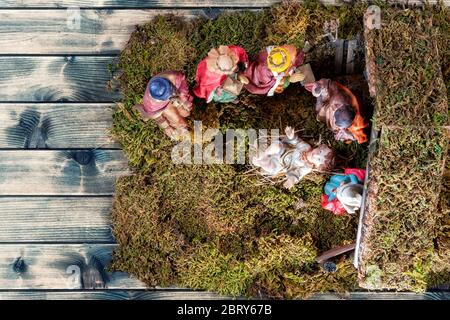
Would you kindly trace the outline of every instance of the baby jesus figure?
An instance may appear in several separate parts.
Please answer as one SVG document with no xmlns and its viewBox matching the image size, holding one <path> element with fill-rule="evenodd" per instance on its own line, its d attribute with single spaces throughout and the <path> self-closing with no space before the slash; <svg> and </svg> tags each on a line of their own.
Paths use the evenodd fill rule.
<svg viewBox="0 0 450 320">
<path fill-rule="evenodd" d="M 322 144 L 314 148 L 309 144 L 298 137 L 292 127 L 286 127 L 285 131 L 286 135 L 283 139 L 274 142 L 265 150 L 250 159 L 253 166 L 259 168 L 259 173 L 271 179 L 283 178 L 283 187 L 290 189 L 296 184 L 305 176 L 314 170 L 322 171 L 331 169 L 334 163 L 334 155 L 332 149 L 327 146 Z"/>
</svg>

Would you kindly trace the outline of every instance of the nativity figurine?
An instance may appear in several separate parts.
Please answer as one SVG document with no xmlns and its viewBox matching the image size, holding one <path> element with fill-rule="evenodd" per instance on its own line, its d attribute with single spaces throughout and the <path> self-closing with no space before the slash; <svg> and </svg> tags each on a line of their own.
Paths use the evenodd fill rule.
<svg viewBox="0 0 450 320">
<path fill-rule="evenodd" d="M 180 140 L 184 137 L 188 137 L 189 133 L 187 124 L 184 118 L 188 117 L 193 107 L 192 101 L 193 97 L 190 92 L 183 72 L 175 71 L 165 71 L 151 78 L 147 85 L 143 100 L 143 104 L 136 105 L 135 107 L 140 113 L 143 120 L 147 121 L 150 119 L 154 120 L 157 124 L 165 133 L 169 137 L 173 140 Z"/>
<path fill-rule="evenodd" d="M 303 63 L 305 56 L 304 52 L 291 45 L 286 45 L 282 46 L 270 46 L 265 48 L 265 50 L 257 54 L 244 72 L 244 76 L 249 80 L 245 87 L 250 93 L 263 95 L 272 96 L 276 93 L 281 93 L 288 87 L 290 83 L 300 82 L 305 79 L 305 75 L 298 69 Z"/>
<path fill-rule="evenodd" d="M 317 120 L 326 124 L 328 128 L 334 132 L 336 140 L 348 143 L 352 141 L 356 141 L 360 144 L 368 141 L 367 136 L 364 131 L 368 124 L 361 115 L 360 106 L 356 97 L 348 88 L 337 82 L 330 79 L 324 79 L 311 83 L 305 85 L 305 88 L 313 94 L 317 99 L 315 109 Z"/>
<path fill-rule="evenodd" d="M 338 174 L 331 176 L 330 180 L 325 185 L 321 201 L 322 206 L 324 209 L 332 211 L 335 215 L 341 215 L 347 213 L 352 214 L 359 210 L 362 204 L 363 186 L 365 178 L 365 170 L 361 169 L 354 169 L 346 168 L 343 174 Z"/>
<path fill-rule="evenodd" d="M 197 97 L 205 99 L 208 103 L 212 101 L 223 103 L 237 102 L 238 96 L 247 82 L 246 78 L 241 76 L 242 72 L 248 65 L 248 57 L 246 52 L 242 47 L 232 45 L 228 46 L 221 45 L 217 48 L 211 49 L 206 58 L 201 61 L 197 67 L 196 74 L 196 85 L 193 90 L 194 93 Z"/>
<path fill-rule="evenodd" d="M 293 128 L 287 127 L 285 130 L 286 135 L 283 139 L 272 142 L 270 146 L 265 150 L 259 150 L 258 154 L 250 159 L 252 165 L 258 169 L 260 174 L 268 178 L 273 181 L 282 180 L 284 187 L 290 189 L 296 184 L 305 176 L 315 170 L 318 171 L 329 170 L 334 165 L 334 155 L 332 149 L 327 146 L 322 144 L 314 148 L 309 144 L 298 137 Z"/>
</svg>

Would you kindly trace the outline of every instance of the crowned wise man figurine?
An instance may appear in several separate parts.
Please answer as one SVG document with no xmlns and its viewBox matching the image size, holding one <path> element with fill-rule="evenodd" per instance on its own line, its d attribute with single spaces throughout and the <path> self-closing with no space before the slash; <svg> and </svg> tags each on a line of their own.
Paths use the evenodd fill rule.
<svg viewBox="0 0 450 320">
<path fill-rule="evenodd" d="M 246 52 L 242 47 L 232 45 L 228 46 L 221 45 L 217 48 L 214 48 L 209 51 L 208 56 L 201 61 L 197 67 L 196 76 L 196 85 L 193 90 L 194 94 L 198 97 L 204 99 L 208 102 L 214 101 L 223 103 L 236 102 L 244 84 L 247 83 L 247 79 L 241 76 L 242 72 L 248 66 L 248 57 Z"/>
<path fill-rule="evenodd" d="M 257 54 L 247 68 L 244 73 L 249 83 L 244 86 L 250 93 L 272 96 L 276 93 L 280 93 L 292 83 L 303 81 L 306 76 L 297 69 L 303 63 L 305 55 L 304 52 L 291 45 L 286 45 L 282 46 L 269 46 L 263 51 Z"/>
<path fill-rule="evenodd" d="M 183 137 L 188 135 L 189 131 L 184 118 L 188 117 L 193 107 L 192 102 L 193 98 L 189 91 L 188 85 L 186 81 L 185 76 L 182 72 L 176 71 L 165 71 L 151 78 L 146 88 L 143 99 L 143 104 L 134 106 L 140 113 L 144 122 L 153 119 L 164 132 L 168 136 L 174 140 L 179 140 Z"/>
<path fill-rule="evenodd" d="M 252 165 L 259 168 L 259 173 L 264 176 L 274 180 L 281 179 L 284 181 L 283 186 L 289 189 L 299 182 L 302 178 L 314 170 L 321 171 L 331 169 L 334 163 L 334 155 L 332 149 L 327 146 L 322 144 L 314 148 L 309 144 L 298 137 L 293 128 L 287 127 L 285 130 L 286 135 L 283 139 L 272 142 L 269 147 L 250 159 Z"/>
<path fill-rule="evenodd" d="M 343 141 L 348 144 L 352 141 L 356 141 L 360 144 L 368 141 L 367 137 L 364 130 L 369 124 L 365 121 L 360 112 L 360 107 L 356 97 L 348 88 L 337 82 L 329 79 L 321 79 L 321 80 L 311 83 L 305 85 L 305 88 L 313 94 L 317 99 L 315 108 L 317 120 L 326 124 L 328 128 L 334 132 L 336 140 Z"/>
</svg>

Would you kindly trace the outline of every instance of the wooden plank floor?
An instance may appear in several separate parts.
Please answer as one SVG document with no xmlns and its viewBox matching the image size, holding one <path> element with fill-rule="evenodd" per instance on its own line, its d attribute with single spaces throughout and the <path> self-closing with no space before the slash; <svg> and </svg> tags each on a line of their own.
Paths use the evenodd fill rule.
<svg viewBox="0 0 450 320">
<path fill-rule="evenodd" d="M 0 0 L 0 299 L 216 299 L 225 298 L 214 294 L 173 288 L 147 290 L 141 282 L 123 273 L 105 271 L 115 246 L 111 230 L 110 215 L 115 178 L 128 173 L 127 162 L 119 147 L 108 134 L 115 103 L 120 97 L 117 87 L 112 83 L 108 68 L 125 44 L 135 25 L 147 21 L 157 14 L 171 12 L 188 16 L 216 14 L 219 10 L 256 9 L 272 5 L 278 0 L 230 1 L 208 0 Z M 387 293 L 380 294 L 357 292 L 345 297 L 330 294 L 314 296 L 318 299 L 366 298 L 434 299 L 450 298 L 448 293 L 405 294 Z M 334 4 L 336 0 L 324 0 L 325 3 Z"/>
</svg>

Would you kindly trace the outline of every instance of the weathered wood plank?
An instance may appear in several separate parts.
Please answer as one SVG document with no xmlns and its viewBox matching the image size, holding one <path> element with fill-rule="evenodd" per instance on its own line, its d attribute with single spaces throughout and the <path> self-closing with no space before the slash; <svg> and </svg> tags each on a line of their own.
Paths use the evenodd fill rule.
<svg viewBox="0 0 450 320">
<path fill-rule="evenodd" d="M 122 272 L 115 272 L 111 273 L 104 271 L 110 262 L 112 250 L 116 247 L 112 244 L 95 244 L 91 245 L 85 244 L 0 244 L 0 290 L 7 289 L 98 289 L 102 288 L 115 289 L 145 289 L 144 284 Z"/>
<path fill-rule="evenodd" d="M 70 290 L 105 289 L 146 289 L 144 284 L 122 272 L 109 273 L 105 271 L 111 260 L 111 253 L 117 245 L 107 244 L 0 244 L 0 299 L 12 298 L 45 299 L 173 299 L 199 299 L 222 298 L 212 293 L 186 290 L 178 288 L 162 288 L 146 291 L 99 291 L 88 292 L 84 291 L 69 292 L 65 291 L 39 292 L 13 292 L 4 290 Z M 422 294 L 407 292 L 402 293 L 388 292 L 354 292 L 346 294 L 317 294 L 311 298 L 324 300 L 333 299 L 450 299 L 450 292 L 429 292 Z"/>
<path fill-rule="evenodd" d="M 191 17 L 197 15 L 204 14 L 203 10 L 127 10 L 80 10 L 76 12 L 65 10 L 32 10 L 0 10 L 0 54 L 71 54 L 116 53 L 123 49 L 136 25 L 145 23 L 158 14 L 174 13 Z"/>
<path fill-rule="evenodd" d="M 109 102 L 119 99 L 118 87 L 108 88 L 111 77 L 108 67 L 113 61 L 114 57 L 102 56 L 43 56 L 39 57 L 31 56 L 0 56 L 0 101 L 7 102 Z"/>
<path fill-rule="evenodd" d="M 337 74 L 341 74 L 342 73 L 342 69 L 344 57 L 344 55 L 345 45 L 344 47 L 345 40 L 341 39 L 337 39 L 335 45 L 335 71 Z"/>
<path fill-rule="evenodd" d="M 112 197 L 19 197 L 0 197 L 0 242 L 4 243 L 35 242 L 43 242 L 74 243 L 113 242 L 114 240 L 111 230 L 110 214 L 112 205 Z"/>
<path fill-rule="evenodd" d="M 227 297 L 220 296 L 216 294 L 207 292 L 160 290 L 151 290 L 147 291 L 139 290 L 134 291 L 114 290 L 103 290 L 75 291 L 65 290 L 63 291 L 0 291 L 0 300 L 216 300 L 227 299 Z"/>
<path fill-rule="evenodd" d="M 118 176 L 128 173 L 127 161 L 121 150 L 45 150 L 23 151 L 1 150 L 0 155 L 0 196 L 19 195 L 109 195 L 113 194 L 115 180 Z"/>
<path fill-rule="evenodd" d="M 355 66 L 356 55 L 356 51 L 358 47 L 358 41 L 357 39 L 353 39 L 348 41 L 348 47 L 345 72 L 348 74 L 352 74 L 354 72 Z"/>
<path fill-rule="evenodd" d="M 239 8 L 246 7 L 267 7 L 279 2 L 282 0 L 249 0 L 245 1 L 239 0 L 229 0 L 225 1 L 217 0 L 47 0 L 0 0 L 0 8 L 14 8 L 18 7 L 33 8 L 60 8 L 75 7 L 102 8 L 106 7 L 113 8 L 122 7 L 133 8 L 140 8 L 144 7 L 148 8 L 169 7 L 235 7 Z M 321 0 L 322 3 L 329 5 L 335 5 L 346 1 L 344 0 Z M 408 0 L 409 4 L 421 4 L 423 0 Z M 393 0 L 389 2 L 406 3 L 406 0 Z M 429 0 L 430 3 L 436 3 L 438 0 Z"/>
<path fill-rule="evenodd" d="M 118 148 L 119 146 L 107 132 L 112 125 L 112 115 L 115 105 L 110 103 L 102 104 L 32 104 L 0 103 L 0 144 L 0 148 L 15 148 L 36 149 L 49 148 L 53 149 L 64 148 L 80 149 L 85 148 Z"/>
<path fill-rule="evenodd" d="M 102 8 L 106 7 L 111 8 L 122 7 L 131 8 L 144 8 L 173 7 L 183 8 L 184 7 L 235 7 L 239 8 L 246 7 L 267 7 L 279 2 L 281 0 L 256 0 L 252 1 L 232 0 L 223 1 L 217 0 L 91 0 L 52 0 L 48 1 L 42 0 L 0 0 L 0 8 L 17 7 L 21 7 L 32 8 L 36 7 L 45 8 L 60 8 L 75 7 Z M 333 4 L 337 2 L 334 0 L 324 0 L 321 2 L 328 4 Z"/>
<path fill-rule="evenodd" d="M 216 16 L 222 9 L 205 8 L 201 9 L 175 9 L 179 3 L 171 5 L 174 9 L 93 9 L 70 10 L 58 9 L 40 10 L 36 9 L 22 10 L 10 10 L 6 9 L 0 10 L 0 54 L 92 54 L 96 53 L 111 54 L 120 52 L 124 47 L 136 25 L 150 21 L 155 15 L 171 13 L 188 17 L 201 16 Z"/>
<path fill-rule="evenodd" d="M 220 296 L 213 293 L 197 291 L 161 289 L 156 290 L 91 290 L 69 291 L 70 290 L 59 291 L 0 291 L 0 300 L 11 300 L 15 299 L 24 300 L 212 300 L 229 299 L 229 297 Z M 330 293 L 316 294 L 308 299 L 314 300 L 407 300 L 450 300 L 450 293 L 444 292 L 429 292 L 421 294 L 411 293 L 359 292 L 354 292 L 346 295 L 342 295 Z"/>
</svg>

